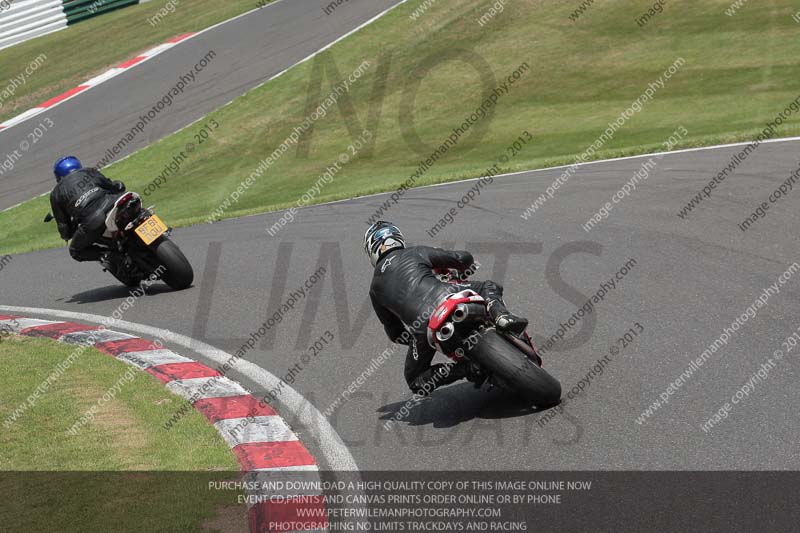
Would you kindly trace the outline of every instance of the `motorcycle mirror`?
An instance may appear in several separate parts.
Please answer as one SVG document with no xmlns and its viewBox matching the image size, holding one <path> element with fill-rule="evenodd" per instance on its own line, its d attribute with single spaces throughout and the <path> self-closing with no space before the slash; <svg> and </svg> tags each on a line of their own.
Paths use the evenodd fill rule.
<svg viewBox="0 0 800 533">
<path fill-rule="evenodd" d="M 53 217 L 52 213 L 48 213 L 45 217 L 43 222 L 46 223 L 48 223 L 54 220 L 54 215 Z"/>
</svg>

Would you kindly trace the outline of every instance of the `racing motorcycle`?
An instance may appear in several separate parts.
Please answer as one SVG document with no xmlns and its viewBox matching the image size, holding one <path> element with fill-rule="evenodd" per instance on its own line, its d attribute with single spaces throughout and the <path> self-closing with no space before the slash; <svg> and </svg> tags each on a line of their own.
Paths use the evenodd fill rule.
<svg viewBox="0 0 800 533">
<path fill-rule="evenodd" d="M 96 244 L 116 253 L 108 254 L 101 263 L 104 269 L 129 288 L 138 286 L 146 279 L 159 279 L 175 290 L 182 290 L 191 286 L 194 277 L 193 268 L 176 244 L 168 238 L 172 231 L 153 211 L 153 206 L 143 209 L 140 195 L 133 192 L 127 192 L 118 198 L 106 218 L 106 231 Z M 45 217 L 44 222 L 51 222 L 54 218 L 51 213 Z"/>
<path fill-rule="evenodd" d="M 456 362 L 468 360 L 479 379 L 475 381 L 475 386 L 479 387 L 486 382 L 521 396 L 540 408 L 554 406 L 560 402 L 561 388 L 560 382 L 542 368 L 543 361 L 534 346 L 531 338 L 526 331 L 520 336 L 497 330 L 489 316 L 486 300 L 475 292 L 469 289 L 449 295 L 435 310 L 428 321 L 427 335 L 429 344 Z M 458 272 L 440 272 L 440 279 L 452 283 L 464 281 Z"/>
</svg>

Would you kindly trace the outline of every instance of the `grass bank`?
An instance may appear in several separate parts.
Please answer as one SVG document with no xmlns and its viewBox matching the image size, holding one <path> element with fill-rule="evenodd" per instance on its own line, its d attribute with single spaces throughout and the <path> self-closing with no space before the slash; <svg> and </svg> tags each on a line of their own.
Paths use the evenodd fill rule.
<svg viewBox="0 0 800 533">
<path fill-rule="evenodd" d="M 236 505 L 236 492 L 208 490 L 208 480 L 230 479 L 238 469 L 234 456 L 214 428 L 194 410 L 169 432 L 162 427 L 182 401 L 151 376 L 91 348 L 72 358 L 77 347 L 42 339 L 3 336 L 0 345 L 0 420 L 4 421 L 0 441 L 0 498 L 4 503 L 2 525 L 16 531 L 50 530 L 69 531 L 199 531 L 221 515 L 230 515 L 244 524 L 244 509 Z M 64 361 L 74 361 L 47 389 L 22 415 L 7 425 L 10 416 Z M 111 390 L 118 390 L 110 401 L 100 404 L 93 421 L 70 433 L 71 427 Z M 124 377 L 133 368 L 133 379 Z"/>
</svg>

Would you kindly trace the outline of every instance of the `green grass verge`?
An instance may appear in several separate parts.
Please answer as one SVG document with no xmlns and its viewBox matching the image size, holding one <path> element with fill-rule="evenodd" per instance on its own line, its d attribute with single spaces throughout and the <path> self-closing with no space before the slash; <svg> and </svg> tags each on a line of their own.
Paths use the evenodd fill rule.
<svg viewBox="0 0 800 533">
<path fill-rule="evenodd" d="M 127 372 L 135 368 L 91 348 L 78 352 L 79 348 L 47 340 L 8 336 L 0 344 L 0 365 L 4 370 L 0 375 L 0 420 L 5 421 L 51 373 L 57 365 L 74 353 L 80 353 L 62 376 L 18 419 L 0 433 L 0 470 L 92 470 L 107 471 L 130 470 L 174 470 L 178 471 L 237 470 L 238 466 L 233 455 L 216 430 L 199 413 L 192 411 L 169 431 L 162 426 L 184 402 L 146 372 Z M 93 405 L 98 405 L 95 421 L 83 425 L 74 435 L 67 432 Z M 111 387 L 127 374 L 112 401 L 98 402 Z"/>
<path fill-rule="evenodd" d="M 4 98 L 0 107 L 0 123 L 72 88 L 109 68 L 173 37 L 192 31 L 197 31 L 255 8 L 257 3 L 252 0 L 183 0 L 176 4 L 176 10 L 153 26 L 147 21 L 166 5 L 166 0 L 156 0 L 152 2 L 132 6 L 93 18 L 62 30 L 0 51 L 0 93 L 4 90 L 11 80 L 23 74 L 26 68 L 43 53 L 46 58 L 14 93 L 13 98 Z"/>
<path fill-rule="evenodd" d="M 183 401 L 149 375 L 134 369 L 134 378 L 124 377 L 131 367 L 94 349 L 87 349 L 77 357 L 69 359 L 77 348 L 49 340 L 3 336 L 0 347 L 0 420 L 5 421 L 51 374 L 61 362 L 74 361 L 48 388 L 30 408 L 0 433 L 0 498 L 4 503 L 2 526 L 14 531 L 130 531 L 199 531 L 223 514 L 244 523 L 245 508 L 236 505 L 236 492 L 207 489 L 209 480 L 233 479 L 238 467 L 234 457 L 215 429 L 195 410 L 168 432 L 162 426 Z M 94 419 L 72 435 L 68 430 L 94 405 L 99 405 Z M 121 384 L 115 397 L 101 404 L 96 403 L 117 383 Z"/>
<path fill-rule="evenodd" d="M 507 147 L 527 129 L 535 140 L 500 167 L 505 172 L 571 163 L 680 56 L 686 63 L 593 157 L 597 159 L 661 150 L 663 142 L 681 125 L 689 132 L 676 148 L 751 139 L 800 93 L 800 45 L 791 0 L 774 0 L 765 5 L 744 7 L 734 18 L 723 14 L 730 0 L 674 0 L 642 29 L 634 21 L 653 4 L 648 0 L 629 0 L 595 5 L 575 23 L 568 19 L 577 2 L 516 1 L 482 27 L 476 22 L 489 6 L 480 0 L 456 0 L 434 3 L 416 23 L 408 16 L 423 3 L 413 0 L 333 47 L 328 55 L 345 78 L 366 59 L 371 65 L 366 74 L 351 87 L 352 119 L 366 126 L 375 82 L 384 57 L 391 56 L 373 154 L 354 157 L 314 199 L 316 203 L 395 189 L 414 172 L 423 156 L 405 142 L 400 117 L 406 117 L 404 90 L 421 59 L 457 49 L 471 50 L 485 58 L 500 83 L 524 61 L 531 67 L 498 103 L 485 135 L 478 144 L 466 138 L 445 154 L 415 185 L 422 185 L 478 176 L 507 152 Z M 219 126 L 146 203 L 157 203 L 160 216 L 175 226 L 203 222 L 307 116 L 306 97 L 315 62 L 309 61 L 209 115 Z M 342 113 L 335 107 L 316 123 L 308 157 L 298 157 L 293 147 L 271 166 L 223 215 L 231 217 L 293 206 L 348 146 L 351 138 Z M 456 60 L 438 64 L 422 81 L 414 103 L 417 133 L 431 151 L 481 103 L 481 87 L 475 69 Z M 195 143 L 202 122 L 167 138 L 108 169 L 109 176 L 126 181 L 130 189 L 142 191 L 189 142 Z M 48 209 L 47 199 L 37 199 L 0 216 L 6 254 L 59 245 L 55 229 L 39 222 Z M 800 134 L 800 123 L 795 115 L 778 129 L 776 137 Z M 330 92 L 331 78 L 324 76 L 321 96 Z M 531 202 L 544 191 L 542 187 L 530 191 Z M 384 215 L 396 216 L 399 208 Z"/>
</svg>

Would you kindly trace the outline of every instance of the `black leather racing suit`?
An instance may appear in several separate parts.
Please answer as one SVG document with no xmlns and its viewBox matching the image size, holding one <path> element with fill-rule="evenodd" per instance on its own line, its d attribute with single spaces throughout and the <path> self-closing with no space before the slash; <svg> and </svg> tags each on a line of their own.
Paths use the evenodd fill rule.
<svg viewBox="0 0 800 533">
<path fill-rule="evenodd" d="M 105 218 L 117 199 L 125 190 L 124 183 L 117 181 L 111 181 L 96 169 L 87 168 L 75 171 L 60 179 L 50 195 L 52 212 L 58 224 L 59 233 L 64 240 L 71 240 L 69 248 L 70 255 L 77 261 L 98 261 L 101 257 L 103 249 L 93 244 L 105 233 Z"/>
<path fill-rule="evenodd" d="M 410 345 L 405 362 L 405 378 L 412 392 L 420 392 L 427 382 L 429 391 L 465 377 L 464 373 L 445 371 L 445 364 L 430 365 L 437 350 L 429 345 L 426 334 L 428 319 L 437 305 L 449 294 L 468 289 L 472 289 L 489 301 L 493 314 L 507 311 L 502 301 L 503 287 L 491 281 L 473 282 L 454 284 L 439 281 L 433 269 L 456 269 L 463 272 L 474 266 L 473 256 L 468 251 L 450 251 L 424 246 L 415 246 L 391 251 L 379 260 L 375 267 L 370 293 L 373 307 L 387 334 L 392 342 Z"/>
</svg>

